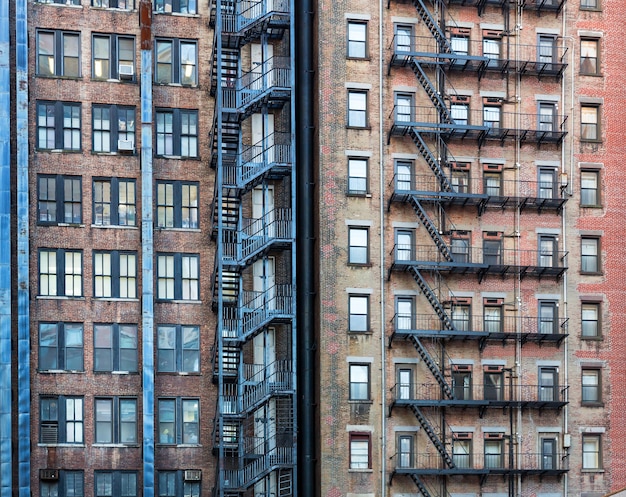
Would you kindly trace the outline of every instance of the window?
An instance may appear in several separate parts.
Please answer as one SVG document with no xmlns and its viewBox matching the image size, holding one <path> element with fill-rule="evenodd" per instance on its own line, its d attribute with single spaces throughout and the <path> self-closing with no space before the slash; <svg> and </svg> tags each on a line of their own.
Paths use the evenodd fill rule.
<svg viewBox="0 0 626 497">
<path fill-rule="evenodd" d="M 413 103 L 413 94 L 407 94 L 395 93 L 395 123 L 409 123 L 414 120 L 413 115 L 414 104 Z"/>
<path fill-rule="evenodd" d="M 487 58 L 489 66 L 494 67 L 497 65 L 497 62 L 500 58 L 501 40 L 494 38 L 483 38 L 483 56 Z"/>
<path fill-rule="evenodd" d="M 367 32 L 368 24 L 364 21 L 354 21 L 350 20 L 347 25 L 347 56 L 350 58 L 364 58 L 368 57 Z"/>
<path fill-rule="evenodd" d="M 170 13 L 197 14 L 197 0 L 155 0 L 154 4 L 154 8 L 157 13 Z"/>
<path fill-rule="evenodd" d="M 559 400 L 558 383 L 558 372 L 556 368 L 548 367 L 539 368 L 539 400 L 542 401 L 553 402 Z"/>
<path fill-rule="evenodd" d="M 586 273 L 598 273 L 600 268 L 599 261 L 599 238 L 585 238 L 584 236 L 581 240 L 581 272 Z"/>
<path fill-rule="evenodd" d="M 601 403 L 601 369 L 582 369 L 582 397 L 582 404 L 586 404 L 597 405 Z"/>
<path fill-rule="evenodd" d="M 486 469 L 499 469 L 504 467 L 504 440 L 501 438 L 486 438 L 484 441 L 484 465 Z M 494 434 L 490 433 L 486 436 L 502 436 L 502 434 Z"/>
<path fill-rule="evenodd" d="M 132 324 L 94 324 L 93 330 L 94 334 L 94 371 L 105 372 L 117 371 L 138 372 L 138 343 L 137 326 Z"/>
<path fill-rule="evenodd" d="M 185 228 L 198 229 L 198 183 L 176 181 L 170 182 L 161 181 L 157 183 L 157 226 L 160 228 Z"/>
<path fill-rule="evenodd" d="M 409 367 L 399 367 L 397 371 L 397 390 L 396 395 L 398 400 L 410 400 L 414 398 L 414 371 Z"/>
<path fill-rule="evenodd" d="M 200 481 L 184 480 L 185 471 L 158 471 L 158 497 L 176 497 L 180 496 L 185 497 L 200 497 Z"/>
<path fill-rule="evenodd" d="M 538 61 L 541 65 L 539 70 L 551 70 L 553 62 L 556 62 L 556 39 L 554 36 L 544 35 L 539 35 L 538 40 Z"/>
<path fill-rule="evenodd" d="M 557 193 L 556 170 L 552 168 L 539 168 L 538 173 L 538 197 L 542 199 L 552 199 L 557 198 Z"/>
<path fill-rule="evenodd" d="M 81 104 L 68 102 L 37 102 L 37 148 L 45 150 L 56 150 L 77 151 L 81 149 Z"/>
<path fill-rule="evenodd" d="M 41 397 L 40 402 L 40 442 L 46 444 L 55 444 L 59 443 L 76 444 L 83 444 L 84 440 L 83 431 L 83 397 L 51 396 L 49 397 Z"/>
<path fill-rule="evenodd" d="M 156 39 L 156 57 L 155 82 L 163 84 L 178 84 L 188 86 L 192 86 L 197 84 L 197 42 L 191 40 L 169 39 Z"/>
<path fill-rule="evenodd" d="M 39 224 L 57 224 L 61 223 L 78 224 L 82 222 L 82 178 L 78 176 L 48 175 L 38 175 L 38 218 Z"/>
<path fill-rule="evenodd" d="M 599 1 L 597 0 L 581 0 L 580 6 L 582 11 L 583 10 L 599 10 Z"/>
<path fill-rule="evenodd" d="M 40 497 L 84 497 L 84 471 L 75 471 L 59 470 L 57 480 L 46 480 L 42 479 L 40 482 Z"/>
<path fill-rule="evenodd" d="M 539 301 L 539 333 L 544 334 L 553 334 L 558 333 L 558 310 L 557 303 L 552 301 Z"/>
<path fill-rule="evenodd" d="M 395 52 L 409 52 L 413 51 L 413 30 L 412 26 L 406 25 L 394 25 L 395 33 Z"/>
<path fill-rule="evenodd" d="M 350 384 L 349 393 L 349 400 L 366 401 L 370 400 L 370 364 L 349 364 L 349 380 Z"/>
<path fill-rule="evenodd" d="M 132 10 L 134 7 L 134 0 L 92 0 L 92 7 L 109 8 L 114 8 L 124 10 Z"/>
<path fill-rule="evenodd" d="M 595 338 L 600 337 L 600 323 L 599 325 L 600 305 L 597 303 L 582 303 L 581 308 L 581 334 L 583 338 Z"/>
<path fill-rule="evenodd" d="M 367 91 L 348 90 L 348 127 L 364 128 L 368 126 L 367 99 Z"/>
<path fill-rule="evenodd" d="M 456 303 L 452 305 L 451 313 L 452 323 L 456 330 L 465 331 L 469 331 L 471 328 L 470 321 L 471 323 L 471 306 L 467 304 L 462 304 Z"/>
<path fill-rule="evenodd" d="M 368 160 L 364 158 L 348 158 L 348 194 L 357 195 L 362 195 L 367 194 L 369 190 L 368 179 Z"/>
<path fill-rule="evenodd" d="M 539 256 L 538 265 L 541 267 L 554 267 L 558 266 L 557 259 L 558 254 L 557 247 L 557 239 L 555 236 L 547 235 L 540 235 L 538 240 L 539 246 Z"/>
<path fill-rule="evenodd" d="M 39 254 L 39 296 L 58 296 L 77 297 L 82 296 L 82 251 L 59 249 L 40 249 Z"/>
<path fill-rule="evenodd" d="M 496 129 L 501 127 L 501 106 L 484 106 L 483 111 L 483 126 L 490 128 Z"/>
<path fill-rule="evenodd" d="M 586 434 L 582 436 L 582 450 L 583 456 L 582 465 L 582 469 L 602 469 L 601 444 L 601 440 L 600 435 L 592 434 Z"/>
<path fill-rule="evenodd" d="M 348 256 L 348 263 L 354 265 L 365 265 L 369 264 L 369 229 L 365 227 L 349 227 L 348 232 L 348 241 L 349 245 Z"/>
<path fill-rule="evenodd" d="M 542 102 L 538 104 L 538 129 L 541 131 L 545 131 L 549 132 L 556 131 L 556 105 L 553 103 L 548 103 Z M 544 198 L 552 198 L 550 197 L 541 197 Z"/>
<path fill-rule="evenodd" d="M 118 178 L 93 179 L 93 224 L 99 226 L 136 226 L 136 183 L 134 179 Z"/>
<path fill-rule="evenodd" d="M 454 398 L 457 400 L 470 400 L 473 398 L 472 393 L 472 371 L 470 365 L 454 365 L 452 372 L 452 383 Z"/>
<path fill-rule="evenodd" d="M 599 75 L 599 64 L 598 57 L 599 39 L 581 39 L 580 50 L 580 70 L 581 74 L 590 75 Z"/>
<path fill-rule="evenodd" d="M 599 106 L 583 105 L 581 108 L 581 141 L 600 141 L 599 122 Z"/>
<path fill-rule="evenodd" d="M 349 332 L 365 332 L 369 331 L 369 297 L 366 295 L 349 295 Z"/>
<path fill-rule="evenodd" d="M 503 324 L 502 305 L 485 305 L 483 309 L 484 330 L 490 333 L 499 333 L 503 331 Z"/>
<path fill-rule="evenodd" d="M 502 249 L 502 240 L 495 235 L 490 237 L 487 233 L 483 236 L 489 236 L 489 238 L 483 238 L 483 263 L 490 265 L 501 265 Z"/>
<path fill-rule="evenodd" d="M 200 372 L 199 364 L 200 360 L 199 327 L 195 326 L 171 325 L 158 325 L 157 330 L 158 339 L 157 342 L 157 371 L 162 372 Z"/>
<path fill-rule="evenodd" d="M 94 471 L 95 487 L 95 497 L 112 497 L 116 496 L 123 497 L 137 497 L 137 473 L 129 471 Z"/>
<path fill-rule="evenodd" d="M 349 437 L 350 449 L 350 469 L 371 469 L 371 459 L 370 455 L 371 437 L 370 433 L 350 433 Z"/>
<path fill-rule="evenodd" d="M 414 301 L 413 297 L 397 297 L 396 304 L 396 330 L 414 330 L 415 326 Z"/>
<path fill-rule="evenodd" d="M 199 256 L 196 254 L 186 254 L 179 253 L 175 254 L 157 254 L 157 298 L 165 300 L 199 300 Z"/>
<path fill-rule="evenodd" d="M 413 161 L 403 161 L 399 160 L 395 162 L 396 182 L 396 191 L 409 191 L 413 190 Z"/>
<path fill-rule="evenodd" d="M 503 384 L 504 376 L 501 367 L 493 366 L 494 372 L 489 370 L 493 368 L 487 365 L 483 375 L 484 383 L 484 400 L 502 401 L 504 399 L 503 392 Z"/>
<path fill-rule="evenodd" d="M 93 256 L 94 288 L 94 297 L 101 298 L 123 298 L 132 299 L 137 298 L 137 256 L 135 252 L 123 252 L 119 251 L 101 252 L 94 251 Z"/>
<path fill-rule="evenodd" d="M 600 206 L 599 195 L 599 171 L 581 171 L 581 183 L 580 202 L 581 206 Z"/>
<path fill-rule="evenodd" d="M 113 443 L 128 444 L 137 444 L 137 400 L 133 398 L 123 398 L 113 397 L 111 398 L 95 398 L 95 442 L 109 444 Z"/>
<path fill-rule="evenodd" d="M 495 197 L 502 196 L 502 173 L 484 173 L 483 178 L 484 187 L 484 191 L 486 195 Z"/>
<path fill-rule="evenodd" d="M 158 399 L 158 442 L 162 444 L 199 444 L 199 399 L 169 398 L 171 399 Z"/>
<path fill-rule="evenodd" d="M 194 110 L 173 109 L 171 110 L 156 110 L 156 155 L 163 156 L 194 157 L 198 157 L 198 112 Z"/>
<path fill-rule="evenodd" d="M 450 39 L 450 43 L 452 51 L 456 54 L 461 55 L 469 55 L 469 38 L 467 35 L 459 33 L 452 33 Z M 456 60 L 455 62 L 458 64 L 465 64 L 465 61 Z"/>
<path fill-rule="evenodd" d="M 54 31 L 37 31 L 37 75 L 44 76 L 62 76 L 75 78 L 80 77 L 80 34 L 76 32 Z"/>
<path fill-rule="evenodd" d="M 39 371 L 55 370 L 76 371 L 83 371 L 83 323 L 43 322 L 39 324 Z"/>
<path fill-rule="evenodd" d="M 41 3 L 49 3 L 67 5 L 80 5 L 80 0 L 38 0 L 40 4 Z"/>
<path fill-rule="evenodd" d="M 397 459 L 396 463 L 398 468 L 414 468 L 414 436 L 410 435 L 399 435 L 397 439 Z"/>
<path fill-rule="evenodd" d="M 470 174 L 469 169 L 465 170 L 461 169 L 452 169 L 451 173 L 450 182 L 452 187 L 452 191 L 459 193 L 469 193 L 470 189 Z"/>
<path fill-rule="evenodd" d="M 120 107 L 113 105 L 93 105 L 92 110 L 92 143 L 93 151 L 106 153 L 115 152 L 134 152 L 135 140 L 135 107 Z"/>
<path fill-rule="evenodd" d="M 472 434 L 457 434 L 453 433 L 452 456 L 455 467 L 463 469 L 468 469 L 472 467 L 472 440 L 468 436 Z"/>
<path fill-rule="evenodd" d="M 465 103 L 455 102 L 450 104 L 450 113 L 452 118 L 457 125 L 469 125 L 469 104 Z"/>
<path fill-rule="evenodd" d="M 396 251 L 395 255 L 396 261 L 412 261 L 415 259 L 414 240 L 414 230 L 396 230 L 395 236 L 396 240 Z"/>
<path fill-rule="evenodd" d="M 466 263 L 470 262 L 470 248 L 469 244 L 470 242 L 469 237 L 461 235 L 457 233 L 453 233 L 450 242 L 450 249 L 454 262 L 462 263 Z"/>
<path fill-rule="evenodd" d="M 552 436 L 550 437 L 543 437 L 540 439 L 541 449 L 541 456 L 542 458 L 541 469 L 548 470 L 553 470 L 558 468 L 557 458 L 556 447 L 557 440 Z"/>
<path fill-rule="evenodd" d="M 135 37 L 121 36 L 113 34 L 93 34 L 92 41 L 92 77 L 95 79 L 105 80 L 112 79 L 128 79 L 133 80 L 135 77 Z"/>
</svg>

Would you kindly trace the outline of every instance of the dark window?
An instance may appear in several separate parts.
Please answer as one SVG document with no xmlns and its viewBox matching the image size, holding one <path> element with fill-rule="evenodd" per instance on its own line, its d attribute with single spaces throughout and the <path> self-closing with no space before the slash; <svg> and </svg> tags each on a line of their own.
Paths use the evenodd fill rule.
<svg viewBox="0 0 626 497">
<path fill-rule="evenodd" d="M 484 372 L 483 376 L 484 380 L 484 399 L 487 400 L 501 401 L 504 399 L 503 390 L 503 383 L 504 377 L 503 372 L 500 371 L 496 372 Z"/>
<path fill-rule="evenodd" d="M 186 254 L 179 253 L 175 254 L 157 254 L 157 298 L 164 300 L 199 300 L 199 256 L 196 254 Z"/>
<path fill-rule="evenodd" d="M 41 479 L 40 484 L 40 497 L 84 497 L 84 475 L 83 471 L 76 471 L 58 470 L 58 479 L 55 480 Z"/>
<path fill-rule="evenodd" d="M 161 156 L 190 157 L 198 157 L 198 112 L 195 110 L 172 109 L 170 110 L 156 110 L 156 155 Z"/>
<path fill-rule="evenodd" d="M 158 443 L 165 444 L 199 444 L 199 399 L 169 398 L 162 398 L 158 400 Z"/>
<path fill-rule="evenodd" d="M 599 171 L 581 171 L 581 183 L 580 202 L 581 206 L 590 206 L 594 207 L 600 205 L 599 185 Z"/>
<path fill-rule="evenodd" d="M 349 295 L 349 332 L 365 332 L 369 331 L 369 295 Z"/>
<path fill-rule="evenodd" d="M 158 497 L 176 497 L 180 496 L 187 497 L 200 497 L 200 481 L 197 481 L 185 479 L 186 471 L 158 471 Z"/>
<path fill-rule="evenodd" d="M 135 149 L 135 107 L 120 107 L 113 105 L 92 105 L 92 144 L 94 152 L 128 152 L 133 153 Z"/>
<path fill-rule="evenodd" d="M 590 404 L 597 405 L 602 402 L 601 391 L 601 369 L 582 369 L 582 394 L 581 398 L 583 404 Z"/>
<path fill-rule="evenodd" d="M 367 401 L 370 400 L 370 364 L 349 364 L 349 382 L 350 386 L 349 391 L 349 400 Z"/>
<path fill-rule="evenodd" d="M 199 326 L 169 325 L 159 325 L 157 328 L 157 371 L 162 372 L 200 372 L 200 359 Z"/>
<path fill-rule="evenodd" d="M 348 241 L 349 245 L 348 250 L 348 263 L 354 265 L 369 265 L 369 229 L 366 227 L 349 227 L 348 232 Z"/>
<path fill-rule="evenodd" d="M 92 34 L 92 78 L 104 80 L 113 79 L 122 79 L 135 80 L 135 41 L 134 37 L 111 34 Z"/>
<path fill-rule="evenodd" d="M 68 102 L 37 102 L 37 148 L 47 150 L 56 150 L 77 151 L 81 149 L 81 104 Z"/>
<path fill-rule="evenodd" d="M 502 319 L 503 321 L 502 308 L 501 304 L 494 306 L 485 306 L 483 312 L 484 326 L 484 330 L 490 333 L 498 333 L 502 332 L 503 326 Z"/>
<path fill-rule="evenodd" d="M 162 228 L 198 228 L 198 183 L 175 181 L 167 182 L 161 181 L 157 183 L 157 227 Z"/>
<path fill-rule="evenodd" d="M 118 178 L 93 179 L 93 224 L 100 226 L 136 226 L 136 183 L 134 179 Z"/>
<path fill-rule="evenodd" d="M 454 234 L 450 241 L 450 249 L 454 262 L 462 263 L 466 263 L 470 262 L 470 253 L 469 238 L 454 236 Z"/>
<path fill-rule="evenodd" d="M 555 236 L 547 235 L 539 235 L 539 256 L 538 265 L 541 267 L 558 267 L 558 262 L 557 239 Z"/>
<path fill-rule="evenodd" d="M 599 321 L 600 317 L 600 304 L 596 303 L 582 303 L 581 308 L 581 334 L 583 338 L 595 338 L 600 337 L 600 325 Z"/>
<path fill-rule="evenodd" d="M 364 158 L 348 158 L 348 194 L 359 195 L 367 194 L 369 190 L 368 183 L 368 160 Z"/>
<path fill-rule="evenodd" d="M 350 455 L 350 469 L 371 469 L 371 434 L 367 433 L 349 433 Z"/>
<path fill-rule="evenodd" d="M 504 467 L 504 439 L 484 439 L 484 466 L 488 469 L 498 469 Z"/>
<path fill-rule="evenodd" d="M 154 0 L 154 10 L 158 13 L 170 13 L 197 14 L 197 0 Z"/>
<path fill-rule="evenodd" d="M 540 168 L 538 171 L 538 197 L 542 199 L 552 199 L 557 198 L 557 193 L 556 170 L 552 168 Z"/>
<path fill-rule="evenodd" d="M 414 437 L 411 435 L 399 435 L 397 441 L 397 468 L 414 468 Z"/>
<path fill-rule="evenodd" d="M 502 239 L 483 239 L 483 263 L 490 265 L 499 265 L 503 263 L 501 261 L 502 257 Z"/>
<path fill-rule="evenodd" d="M 580 57 L 580 70 L 581 74 L 592 75 L 599 75 L 599 62 L 598 57 L 599 39 L 581 39 L 580 50 L 581 50 Z"/>
<path fill-rule="evenodd" d="M 80 77 L 80 34 L 76 32 L 54 31 L 37 31 L 37 74 L 41 76 L 51 76 Z"/>
<path fill-rule="evenodd" d="M 556 368 L 547 367 L 539 368 L 539 400 L 551 402 L 559 400 L 558 381 L 558 372 Z"/>
<path fill-rule="evenodd" d="M 603 466 L 601 448 L 601 436 L 596 434 L 586 434 L 582 436 L 582 454 L 583 458 L 582 463 L 582 469 L 602 469 Z"/>
<path fill-rule="evenodd" d="M 83 323 L 43 322 L 39 324 L 39 370 L 43 371 L 50 370 L 83 371 L 84 366 L 83 361 L 83 352 L 84 348 L 83 337 Z"/>
<path fill-rule="evenodd" d="M 39 295 L 44 296 L 58 296 L 77 297 L 82 296 L 82 251 L 59 249 L 39 249 Z"/>
<path fill-rule="evenodd" d="M 138 442 L 137 435 L 137 426 L 138 418 L 136 398 L 126 398 L 116 397 L 98 398 L 97 396 L 94 400 L 95 408 L 95 443 L 104 443 L 135 444 Z"/>
<path fill-rule="evenodd" d="M 137 481 L 138 477 L 137 472 L 127 471 L 94 471 L 95 486 L 94 497 L 137 497 Z"/>
<path fill-rule="evenodd" d="M 93 256 L 94 292 L 94 297 L 101 298 L 123 298 L 132 299 L 137 298 L 137 254 L 133 252 L 110 251 L 106 252 L 94 251 Z"/>
<path fill-rule="evenodd" d="M 600 125 L 599 112 L 600 108 L 596 105 L 581 105 L 581 141 L 600 141 L 600 131 L 599 127 Z"/>
<path fill-rule="evenodd" d="M 61 223 L 78 224 L 82 222 L 82 178 L 78 176 L 46 175 L 38 175 L 38 220 L 39 224 L 57 224 Z"/>
<path fill-rule="evenodd" d="M 156 57 L 155 82 L 163 84 L 178 84 L 188 86 L 192 86 L 197 84 L 197 42 L 191 40 L 169 39 L 156 39 Z"/>
<path fill-rule="evenodd" d="M 114 8 L 124 10 L 130 10 L 134 9 L 135 4 L 135 0 L 92 0 L 92 7 L 109 8 Z"/>
<path fill-rule="evenodd" d="M 84 402 L 82 397 L 50 396 L 40 397 L 40 443 L 49 444 L 67 443 L 70 444 L 83 444 L 84 440 L 83 424 L 84 416 Z"/>
<path fill-rule="evenodd" d="M 138 372 L 138 343 L 137 326 L 132 324 L 94 324 L 94 371 L 101 371 L 106 372 L 119 371 Z"/>
<path fill-rule="evenodd" d="M 368 127 L 368 113 L 367 108 L 368 92 L 363 90 L 348 90 L 348 108 L 347 125 L 350 127 L 363 128 Z"/>
<path fill-rule="evenodd" d="M 599 256 L 600 251 L 599 248 L 600 243 L 598 238 L 583 237 L 581 240 L 581 272 L 586 273 L 597 273 L 600 271 Z"/>
<path fill-rule="evenodd" d="M 452 385 L 455 400 L 472 400 L 472 371 L 467 367 L 458 367 L 452 371 Z"/>
<path fill-rule="evenodd" d="M 553 470 L 558 468 L 557 463 L 556 442 L 555 438 L 549 437 L 551 438 L 541 438 L 541 450 L 542 464 L 541 468 L 545 470 Z"/>
<path fill-rule="evenodd" d="M 551 334 L 558 333 L 558 310 L 557 303 L 552 301 L 539 301 L 539 333 L 546 334 Z"/>
<path fill-rule="evenodd" d="M 366 21 L 357 21 L 349 20 L 347 26 L 347 56 L 350 58 L 365 58 L 368 56 L 367 33 L 368 25 Z"/>
</svg>

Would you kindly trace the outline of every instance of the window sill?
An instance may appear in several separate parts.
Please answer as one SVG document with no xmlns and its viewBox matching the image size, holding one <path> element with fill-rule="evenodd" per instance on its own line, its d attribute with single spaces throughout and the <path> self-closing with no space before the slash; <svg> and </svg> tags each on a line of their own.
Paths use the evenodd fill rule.
<svg viewBox="0 0 626 497">
<path fill-rule="evenodd" d="M 592 469 L 586 469 L 585 468 L 581 469 L 582 474 L 583 473 L 604 473 L 605 471 L 604 469 L 600 468 L 595 469 L 591 468 Z"/>
<path fill-rule="evenodd" d="M 70 153 L 79 154 L 83 151 L 79 149 L 44 149 L 36 148 L 37 152 L 41 153 L 42 152 L 55 153 L 53 154 Z"/>
<path fill-rule="evenodd" d="M 589 77 L 598 77 L 600 78 L 605 76 L 601 73 L 586 73 L 580 72 L 579 74 L 580 76 Z"/>
<path fill-rule="evenodd" d="M 368 62 L 371 61 L 371 57 L 368 56 L 362 57 L 346 56 L 347 61 L 348 60 L 355 61 L 364 61 Z"/>
<path fill-rule="evenodd" d="M 603 206 L 599 204 L 598 205 L 594 205 L 580 204 L 581 209 L 582 208 L 589 209 L 601 209 Z"/>
<path fill-rule="evenodd" d="M 348 404 L 366 404 L 373 405 L 373 400 L 369 399 L 357 400 L 353 399 L 349 399 L 348 402 Z"/>
<path fill-rule="evenodd" d="M 588 145 L 597 144 L 595 145 L 604 143 L 603 142 L 603 140 L 599 139 L 594 140 L 592 139 L 580 139 L 580 143 L 583 144 L 590 144 Z"/>
<path fill-rule="evenodd" d="M 366 198 L 372 198 L 372 194 L 368 192 L 351 192 L 349 191 L 345 194 L 349 197 Z"/>
<path fill-rule="evenodd" d="M 153 11 L 153 14 L 157 15 L 174 16 L 182 17 L 195 18 L 199 18 L 200 16 L 199 14 L 193 13 L 189 13 L 169 12 L 165 12 Z"/>
<path fill-rule="evenodd" d="M 85 374 L 85 370 L 38 370 L 38 373 L 43 374 Z"/>
<path fill-rule="evenodd" d="M 90 11 L 91 10 L 102 11 L 112 11 L 117 12 L 130 13 L 137 12 L 137 10 L 135 9 L 127 9 L 111 7 L 107 7 L 89 6 Z"/>
<path fill-rule="evenodd" d="M 85 300 L 85 296 L 55 296 L 41 295 L 37 295 L 36 298 L 38 300 Z"/>
<path fill-rule="evenodd" d="M 361 130 L 370 130 L 371 132 L 371 127 L 369 126 L 356 126 L 346 125 L 347 130 L 348 129 Z"/>
<path fill-rule="evenodd" d="M 599 272 L 592 272 L 580 271 L 581 276 L 582 275 L 595 276 L 603 276 L 603 272 L 597 271 Z"/>
<path fill-rule="evenodd" d="M 350 473 L 373 473 L 373 469 L 372 468 L 362 469 L 357 469 L 351 468 L 347 471 Z"/>
<path fill-rule="evenodd" d="M 579 9 L 580 11 L 589 12 L 602 12 L 602 9 L 598 7 L 586 7 L 580 6 Z"/>
<path fill-rule="evenodd" d="M 134 375 L 138 374 L 138 371 L 120 371 L 116 370 L 112 371 L 98 371 L 94 370 L 94 374 L 101 374 L 122 375 Z"/>
<path fill-rule="evenodd" d="M 70 443 L 37 443 L 38 447 L 58 447 L 65 448 L 63 447 L 72 448 L 84 448 L 87 446 L 83 443 L 74 444 Z"/>
<path fill-rule="evenodd" d="M 180 376 L 201 376 L 201 374 L 199 371 L 197 372 L 173 371 L 158 371 L 157 369 L 157 374 L 161 375 Z"/>
<path fill-rule="evenodd" d="M 581 402 L 581 407 L 598 408 L 603 408 L 605 404 L 602 402 Z"/>
<path fill-rule="evenodd" d="M 603 336 L 581 336 L 583 335 L 579 336 L 580 340 L 591 341 L 602 341 L 604 340 Z"/>
<path fill-rule="evenodd" d="M 104 229 L 123 229 L 134 230 L 138 230 L 138 226 L 122 225 L 103 225 L 91 224 L 90 226 L 91 228 Z"/>
<path fill-rule="evenodd" d="M 85 224 L 77 223 L 60 223 L 42 222 L 40 221 L 36 224 L 39 226 L 54 227 L 52 226 L 61 227 L 85 228 Z"/>
<path fill-rule="evenodd" d="M 106 152 L 100 151 L 91 151 L 91 154 L 95 156 L 119 156 L 130 157 L 139 155 L 136 152 L 124 151 L 125 152 L 115 151 Z"/>
<path fill-rule="evenodd" d="M 160 443 L 156 442 L 157 447 L 168 448 L 201 448 L 203 444 L 190 444 L 164 443 Z"/>
<path fill-rule="evenodd" d="M 83 5 L 77 5 L 61 3 L 56 3 L 44 1 L 37 1 L 34 3 L 42 5 L 48 5 L 58 7 L 67 7 L 77 9 L 83 9 Z"/>
<path fill-rule="evenodd" d="M 348 330 L 349 337 L 351 335 L 373 335 L 373 331 L 371 330 L 357 330 L 359 331 L 353 330 Z"/>
<path fill-rule="evenodd" d="M 37 74 L 35 75 L 39 78 L 46 79 L 56 79 L 71 80 L 81 81 L 83 78 L 82 76 L 77 76 L 55 75 L 49 75 Z"/>
<path fill-rule="evenodd" d="M 154 229 L 157 231 L 163 231 L 180 232 L 184 232 L 201 233 L 202 231 L 201 229 L 197 228 L 190 228 L 170 227 L 166 227 L 156 226 Z"/>
<path fill-rule="evenodd" d="M 94 443 L 91 447 L 106 448 L 139 448 L 140 444 L 139 444 L 135 442 L 126 444 L 122 443 Z"/>
<path fill-rule="evenodd" d="M 352 268 L 371 268 L 372 266 L 372 264 L 368 262 L 369 263 L 358 263 L 348 262 L 348 264 L 347 265 Z"/>
<path fill-rule="evenodd" d="M 161 155 L 156 155 L 155 153 L 155 158 L 159 159 L 178 160 L 194 160 L 198 161 L 201 160 L 200 157 L 190 156 L 181 156 Z"/>
<path fill-rule="evenodd" d="M 183 304 L 202 304 L 202 300 L 185 300 L 165 299 L 158 299 L 157 297 L 156 302 L 158 303 L 162 303 Z"/>
<path fill-rule="evenodd" d="M 98 297 L 94 296 L 93 300 L 97 301 L 101 301 L 122 302 L 139 302 L 139 298 L 128 298 L 106 297 Z"/>
</svg>

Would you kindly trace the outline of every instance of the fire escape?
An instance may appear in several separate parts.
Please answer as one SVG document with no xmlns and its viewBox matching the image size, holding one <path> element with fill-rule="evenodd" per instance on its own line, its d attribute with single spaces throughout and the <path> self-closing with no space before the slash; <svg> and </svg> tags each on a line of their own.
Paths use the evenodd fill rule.
<svg viewBox="0 0 626 497">
<path fill-rule="evenodd" d="M 506 181 L 500 173 L 497 182 L 490 179 L 490 165 L 485 165 L 481 175 L 471 179 L 469 165 L 457 160 L 450 151 L 454 144 L 474 143 L 479 150 L 486 144 L 530 145 L 558 150 L 564 138 L 566 117 L 557 115 L 554 108 L 532 114 L 502 112 L 507 103 L 500 98 L 482 98 L 483 110 L 471 110 L 464 95 L 457 93 L 451 81 L 458 74 L 474 74 L 479 81 L 486 75 L 559 81 L 566 67 L 565 50 L 555 45 L 519 46 L 514 49 L 489 54 L 482 43 L 474 47 L 467 29 L 454 27 L 446 8 L 458 5 L 476 7 L 480 16 L 487 7 L 497 7 L 508 17 L 510 8 L 530 9 L 539 14 L 559 15 L 564 1 L 552 0 L 509 4 L 508 0 L 448 0 L 447 5 L 437 0 L 412 0 L 427 37 L 397 30 L 391 48 L 388 72 L 407 67 L 414 73 L 429 105 L 419 106 L 405 96 L 396 97 L 388 139 L 410 137 L 430 172 L 423 176 L 406 167 L 396 167 L 387 208 L 410 206 L 431 240 L 422 246 L 409 234 L 397 235 L 388 274 L 409 273 L 434 313 L 423 315 L 397 307 L 388 347 L 408 340 L 434 381 L 398 381 L 392 390 L 389 417 L 399 408 L 411 410 L 431 446 L 419 453 L 397 446 L 390 476 L 390 486 L 401 474 L 409 477 L 424 497 L 446 497 L 449 476 L 475 476 L 481 487 L 493 474 L 509 480 L 509 495 L 514 495 L 515 478 L 532 476 L 557 478 L 567 472 L 567 458 L 554 446 L 537 453 L 514 453 L 515 433 L 485 433 L 485 440 L 504 449 L 499 453 L 470 454 L 453 452 L 453 439 L 472 438 L 472 433 L 455 433 L 448 424 L 447 414 L 474 409 L 479 418 L 497 411 L 508 412 L 512 421 L 515 410 L 557 411 L 567 404 L 566 387 L 540 378 L 538 384 L 525 385 L 513 370 L 500 366 L 484 366 L 484 374 L 499 379 L 494 384 L 470 385 L 458 381 L 469 366 L 458 364 L 447 354 L 446 344 L 475 342 L 479 351 L 490 345 L 521 345 L 528 343 L 558 347 L 567 336 L 565 318 L 519 315 L 490 320 L 488 315 L 477 318 L 455 315 L 448 280 L 474 277 L 480 284 L 488 278 L 545 279 L 557 282 L 566 270 L 566 252 L 558 251 L 554 239 L 539 243 L 538 250 L 520 250 L 519 239 L 527 234 L 516 233 L 512 242 L 499 233 L 484 233 L 482 247 L 471 246 L 471 239 L 455 227 L 451 216 L 475 209 L 478 218 L 488 210 L 544 213 L 558 217 L 566 201 L 560 178 L 539 176 L 538 182 L 518 178 Z M 506 33 L 491 33 L 495 37 L 507 37 Z"/>
<path fill-rule="evenodd" d="M 219 392 L 213 428 L 213 453 L 218 457 L 213 497 L 277 496 L 290 497 L 295 491 L 295 338 L 295 287 L 293 280 L 295 231 L 293 211 L 294 149 L 292 141 L 293 59 L 290 46 L 291 19 L 288 0 L 243 1 L 233 0 L 212 0 L 210 21 L 215 33 L 211 63 L 211 93 L 215 100 L 215 115 L 211 136 L 211 167 L 217 172 L 212 207 L 212 237 L 216 244 L 213 281 L 212 304 L 217 320 L 212 360 L 214 381 Z"/>
</svg>

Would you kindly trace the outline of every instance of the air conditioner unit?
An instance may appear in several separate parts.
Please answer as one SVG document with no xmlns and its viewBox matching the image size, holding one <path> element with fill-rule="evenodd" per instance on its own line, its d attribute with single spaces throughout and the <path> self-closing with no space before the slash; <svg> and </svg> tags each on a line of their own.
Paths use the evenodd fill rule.
<svg viewBox="0 0 626 497">
<path fill-rule="evenodd" d="M 132 79 L 134 75 L 134 67 L 132 64 L 128 64 L 120 63 L 118 69 L 118 71 L 120 79 Z"/>
<path fill-rule="evenodd" d="M 118 146 L 117 148 L 119 152 L 134 152 L 134 141 L 132 140 L 127 140 L 119 139 L 118 142 Z"/>
<path fill-rule="evenodd" d="M 187 481 L 200 481 L 201 479 L 201 470 L 185 470 L 184 475 L 184 480 Z"/>
<path fill-rule="evenodd" d="M 39 474 L 41 480 L 58 480 L 59 476 L 59 474 L 58 470 L 54 469 L 40 469 Z"/>
</svg>

